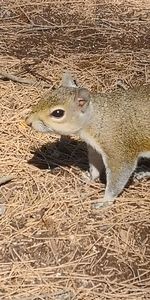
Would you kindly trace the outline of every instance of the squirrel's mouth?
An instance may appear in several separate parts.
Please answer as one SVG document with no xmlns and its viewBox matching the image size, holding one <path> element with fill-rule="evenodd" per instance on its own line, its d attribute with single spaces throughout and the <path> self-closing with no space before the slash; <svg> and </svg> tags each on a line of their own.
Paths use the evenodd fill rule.
<svg viewBox="0 0 150 300">
<path fill-rule="evenodd" d="M 27 124 L 30 126 L 35 130 L 39 132 L 46 132 L 44 133 L 48 132 L 52 132 L 54 130 L 52 130 L 48 127 L 46 126 L 42 120 L 34 120 L 34 121 L 30 123 L 32 124 Z"/>
</svg>

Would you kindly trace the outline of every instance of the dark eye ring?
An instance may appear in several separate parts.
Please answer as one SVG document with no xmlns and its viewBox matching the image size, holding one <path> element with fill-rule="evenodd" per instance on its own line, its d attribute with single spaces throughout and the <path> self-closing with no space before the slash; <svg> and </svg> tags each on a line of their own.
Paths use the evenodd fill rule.
<svg viewBox="0 0 150 300">
<path fill-rule="evenodd" d="M 65 111 L 61 109 L 57 109 L 55 110 L 50 114 L 54 117 L 57 118 L 62 118 L 64 115 Z"/>
</svg>

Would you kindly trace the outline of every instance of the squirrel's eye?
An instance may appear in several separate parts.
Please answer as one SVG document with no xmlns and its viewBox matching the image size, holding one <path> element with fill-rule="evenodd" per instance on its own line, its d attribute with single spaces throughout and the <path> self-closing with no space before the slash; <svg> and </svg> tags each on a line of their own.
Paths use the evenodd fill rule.
<svg viewBox="0 0 150 300">
<path fill-rule="evenodd" d="M 56 109 L 58 110 L 54 110 L 51 114 L 52 116 L 56 118 L 60 118 L 64 116 L 65 111 L 61 109 Z"/>
</svg>

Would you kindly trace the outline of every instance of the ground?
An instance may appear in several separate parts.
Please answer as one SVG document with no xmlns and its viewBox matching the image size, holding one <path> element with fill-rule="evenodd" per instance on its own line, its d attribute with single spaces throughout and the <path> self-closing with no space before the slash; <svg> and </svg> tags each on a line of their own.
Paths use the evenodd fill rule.
<svg viewBox="0 0 150 300">
<path fill-rule="evenodd" d="M 123 80 L 128 87 L 150 83 L 150 2 L 137 0 L 131 1 L 111 0 L 58 1 L 2 0 L 0 6 L 0 27 L 1 31 L 0 50 L 0 95 L 1 99 L 0 108 L 1 115 L 0 122 L 1 145 L 0 150 L 1 157 L 0 168 L 0 175 L 12 174 L 13 180 L 0 187 L 0 300 L 8 300 L 111 300 L 141 300 L 150 299 L 150 183 L 146 177 L 138 179 L 134 176 L 114 205 L 102 210 L 94 210 L 92 204 L 103 196 L 105 185 L 99 182 L 90 182 L 85 179 L 85 173 L 88 169 L 88 165 L 86 145 L 75 137 L 62 140 L 57 136 L 44 135 L 33 131 L 25 125 L 24 119 L 31 107 L 45 93 L 49 93 L 50 89 L 59 84 L 63 71 L 68 68 L 80 84 L 98 92 L 106 92 L 115 88 L 118 80 Z M 27 80 L 26 84 L 8 80 L 4 80 L 4 72 Z M 136 172 L 150 170 L 150 162 L 143 160 Z"/>
</svg>

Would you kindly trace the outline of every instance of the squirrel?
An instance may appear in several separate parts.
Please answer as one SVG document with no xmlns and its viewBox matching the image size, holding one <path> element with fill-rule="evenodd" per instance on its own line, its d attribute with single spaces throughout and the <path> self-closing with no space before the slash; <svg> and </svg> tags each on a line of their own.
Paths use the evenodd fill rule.
<svg viewBox="0 0 150 300">
<path fill-rule="evenodd" d="M 98 178 L 105 169 L 106 173 L 106 187 L 103 200 L 98 202 L 96 207 L 102 207 L 112 204 L 117 196 L 121 193 L 136 167 L 138 159 L 141 156 L 150 158 L 150 85 L 145 85 L 127 89 L 129 90 L 119 88 L 114 91 L 94 94 L 87 89 L 83 87 L 78 86 L 72 77 L 70 73 L 65 73 L 61 85 L 54 90 L 51 90 L 49 95 L 45 99 L 41 99 L 33 108 L 26 120 L 27 124 L 36 130 L 42 132 L 52 132 L 61 135 L 78 135 L 81 139 L 87 143 L 89 164 L 90 179 L 94 180 Z"/>
</svg>

